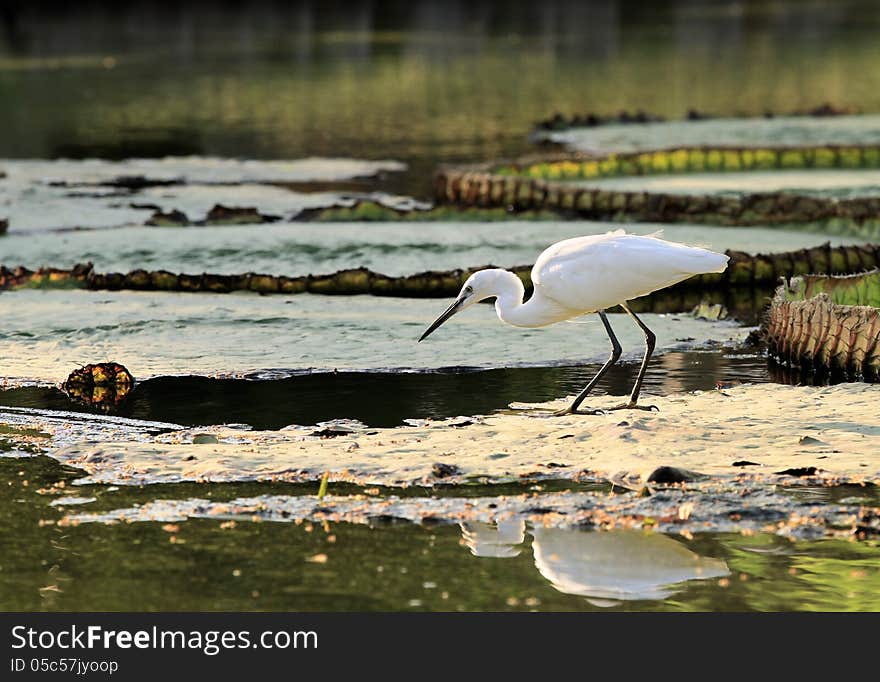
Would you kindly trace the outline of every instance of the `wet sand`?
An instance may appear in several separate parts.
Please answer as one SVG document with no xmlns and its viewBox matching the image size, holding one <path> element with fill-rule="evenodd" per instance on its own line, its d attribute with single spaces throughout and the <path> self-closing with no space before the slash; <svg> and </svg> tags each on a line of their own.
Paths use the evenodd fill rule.
<svg viewBox="0 0 880 682">
<path fill-rule="evenodd" d="M 325 427 L 292 427 L 279 431 L 251 431 L 225 427 L 170 430 L 155 435 L 144 429 L 135 438 L 124 428 L 107 425 L 104 439 L 92 432 L 86 441 L 77 438 L 75 423 L 26 420 L 54 436 L 47 444 L 48 455 L 88 473 L 87 483 L 136 484 L 185 481 L 210 482 L 253 480 L 315 481 L 330 470 L 330 480 L 372 485 L 402 486 L 433 483 L 496 482 L 542 477 L 609 480 L 633 487 L 643 485 L 658 467 L 673 467 L 713 477 L 748 475 L 769 480 L 808 475 L 826 482 L 880 483 L 880 421 L 877 417 L 878 386 L 858 383 L 823 387 L 796 387 L 776 385 L 743 385 L 721 390 L 658 397 L 643 395 L 643 403 L 657 405 L 659 412 L 621 410 L 597 415 L 550 416 L 551 411 L 565 406 L 565 401 L 515 406 L 505 413 L 438 421 L 420 420 L 397 428 L 370 428 L 356 423 Z M 609 408 L 621 398 L 606 396 L 586 401 L 590 408 Z"/>
</svg>

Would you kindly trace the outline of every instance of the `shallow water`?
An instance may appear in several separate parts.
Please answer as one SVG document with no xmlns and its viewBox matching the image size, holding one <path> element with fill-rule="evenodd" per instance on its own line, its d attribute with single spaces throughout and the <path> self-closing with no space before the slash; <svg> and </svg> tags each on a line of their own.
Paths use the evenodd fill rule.
<svg viewBox="0 0 880 682">
<path fill-rule="evenodd" d="M 221 379 L 205 377 L 159 377 L 138 383 L 129 398 L 112 413 L 131 418 L 193 426 L 221 423 L 247 424 L 257 429 L 277 429 L 293 424 L 310 425 L 343 417 L 377 427 L 400 425 L 406 418 L 438 418 L 490 413 L 516 402 L 543 402 L 562 395 L 578 393 L 600 366 L 592 363 L 577 366 L 555 366 L 488 369 L 456 368 L 426 372 L 265 372 L 276 379 Z M 713 389 L 718 381 L 768 381 L 767 359 L 754 354 L 721 354 L 716 352 L 670 351 L 659 356 L 649 367 L 644 386 L 644 395 Z M 22 407 L 53 410 L 84 410 L 55 387 L 33 386 L 0 391 L 0 407 Z M 612 368 L 595 392 L 626 395 L 635 380 L 638 364 L 632 361 Z"/>
<path fill-rule="evenodd" d="M 452 366 L 501 367 L 605 361 L 610 343 L 597 316 L 538 329 L 513 328 L 499 323 L 493 305 L 474 306 L 420 344 L 417 338 L 447 305 L 444 300 L 311 295 L 189 294 L 39 290 L 24 290 L 0 295 L 5 326 L 0 331 L 0 366 L 5 377 L 60 382 L 78 365 L 112 360 L 126 365 L 136 378 L 173 374 L 232 374 L 317 369 L 321 370 L 432 369 Z M 710 342 L 733 345 L 748 332 L 733 321 L 710 322 L 687 315 L 644 315 L 645 322 L 658 334 L 660 349 L 699 347 Z M 643 333 L 623 314 L 609 316 L 629 359 L 642 356 Z"/>
<path fill-rule="evenodd" d="M 14 491 L 12 500 L 0 507 L 0 524 L 6 550 L 0 563 L 1 603 L 6 610 L 521 610 L 870 610 L 880 609 L 880 546 L 874 541 L 854 543 L 845 540 L 791 541 L 772 535 L 698 534 L 691 538 L 633 531 L 590 532 L 519 525 L 416 525 L 377 518 L 370 524 L 277 523 L 240 518 L 233 522 L 210 519 L 60 526 L 52 524 L 69 512 L 108 510 L 159 497 L 195 495 L 222 502 L 255 490 L 302 494 L 295 486 L 240 485 L 160 486 L 155 490 L 93 486 L 59 495 L 40 495 L 35 491 L 74 474 L 48 459 L 39 457 L 26 460 L 0 459 L 0 486 Z M 71 497 L 97 498 L 95 502 L 65 501 Z"/>
<path fill-rule="evenodd" d="M 475 2 L 347 3 L 345 12 L 309 1 L 292 5 L 253 1 L 216 10 L 204 4 L 171 8 L 148 3 L 95 3 L 71 13 L 25 4 L 11 13 L 10 30 L 0 37 L 0 88 L 7 106 L 0 110 L 0 129 L 17 131 L 0 141 L 0 155 L 23 157 L 120 157 L 188 154 L 287 159 L 315 155 L 402 159 L 418 171 L 407 178 L 407 193 L 427 194 L 436 160 L 482 160 L 528 152 L 527 134 L 533 123 L 559 111 L 566 115 L 642 109 L 668 117 L 682 117 L 689 108 L 722 115 L 803 110 L 827 101 L 868 113 L 880 111 L 880 84 L 875 55 L 877 12 L 869 0 L 746 2 L 729 5 L 706 0 L 650 3 L 630 1 L 574 3 L 563 0 L 536 4 Z"/>
</svg>

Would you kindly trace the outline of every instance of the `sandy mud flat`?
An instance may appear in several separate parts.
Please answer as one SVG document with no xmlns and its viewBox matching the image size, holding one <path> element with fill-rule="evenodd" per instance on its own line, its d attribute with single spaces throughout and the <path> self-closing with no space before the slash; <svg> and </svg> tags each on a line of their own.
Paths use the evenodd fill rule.
<svg viewBox="0 0 880 682">
<path fill-rule="evenodd" d="M 42 452 L 84 473 L 75 483 L 89 487 L 188 482 L 213 483 L 255 481 L 315 484 L 329 471 L 329 492 L 324 499 L 299 487 L 297 494 L 280 494 L 272 487 L 266 493 L 217 502 L 200 496 L 166 500 L 163 495 L 132 507 L 91 509 L 94 497 L 70 497 L 71 489 L 47 490 L 66 514 L 59 524 L 171 521 L 193 518 L 264 521 L 369 523 L 397 519 L 415 523 L 527 523 L 532 527 L 635 528 L 687 535 L 696 532 L 770 532 L 793 538 L 816 538 L 830 535 L 862 538 L 880 535 L 880 426 L 875 405 L 880 386 L 848 383 L 824 388 L 745 384 L 719 390 L 644 398 L 660 411 L 611 411 L 594 415 L 551 416 L 565 401 L 515 406 L 497 414 L 432 421 L 419 419 L 395 428 L 372 428 L 348 420 L 307 427 L 293 426 L 277 431 L 254 431 L 243 425 L 187 429 L 170 424 L 70 418 L 25 410 L 4 413 L 5 429 L 27 445 L 20 455 Z M 592 408 L 609 408 L 621 399 L 607 396 L 588 401 Z M 567 480 L 576 488 L 559 491 L 558 483 Z M 504 484 L 506 494 L 496 494 L 492 484 Z M 556 482 L 545 490 L 543 481 Z"/>
<path fill-rule="evenodd" d="M 487 483 L 548 476 L 555 478 L 593 478 L 639 486 L 661 467 L 672 467 L 712 477 L 747 473 L 777 479 L 786 470 L 831 481 L 880 484 L 880 419 L 877 415 L 878 386 L 858 383 L 823 387 L 798 387 L 775 385 L 743 385 L 721 390 L 663 397 L 643 396 L 644 403 L 656 405 L 658 412 L 621 410 L 595 415 L 549 416 L 566 401 L 514 406 L 503 413 L 438 421 L 411 420 L 411 425 L 380 429 L 342 422 L 322 427 L 289 427 L 280 431 L 255 431 L 224 427 L 166 430 L 151 436 L 144 430 L 134 439 L 124 427 L 80 441 L 72 431 L 78 427 L 47 423 L 38 426 L 69 445 L 48 450 L 59 461 L 86 470 L 88 483 L 131 484 L 189 481 L 215 482 L 249 480 L 317 481 L 328 470 L 331 478 L 359 484 L 398 486 L 480 480 Z M 608 408 L 620 402 L 620 398 L 606 396 L 586 401 L 590 408 Z"/>
</svg>

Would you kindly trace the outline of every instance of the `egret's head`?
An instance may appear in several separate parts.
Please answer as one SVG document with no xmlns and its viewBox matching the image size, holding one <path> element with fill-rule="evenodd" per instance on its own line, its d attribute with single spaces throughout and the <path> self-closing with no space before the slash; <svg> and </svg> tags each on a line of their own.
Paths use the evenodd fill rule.
<svg viewBox="0 0 880 682">
<path fill-rule="evenodd" d="M 423 340 L 447 320 L 455 314 L 482 300 L 498 295 L 498 279 L 501 273 L 509 274 L 504 270 L 488 269 L 476 272 L 467 279 L 454 302 L 440 315 L 422 335 L 418 341 Z"/>
</svg>

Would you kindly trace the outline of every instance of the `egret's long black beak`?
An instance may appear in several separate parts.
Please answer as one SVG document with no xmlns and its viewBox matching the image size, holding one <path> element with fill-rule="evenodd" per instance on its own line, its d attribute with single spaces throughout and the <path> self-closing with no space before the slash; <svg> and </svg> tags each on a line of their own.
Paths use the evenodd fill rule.
<svg viewBox="0 0 880 682">
<path fill-rule="evenodd" d="M 448 307 L 430 326 L 422 335 L 419 339 L 419 343 L 423 340 L 457 312 L 466 299 L 464 296 L 459 298 Z"/>
</svg>

